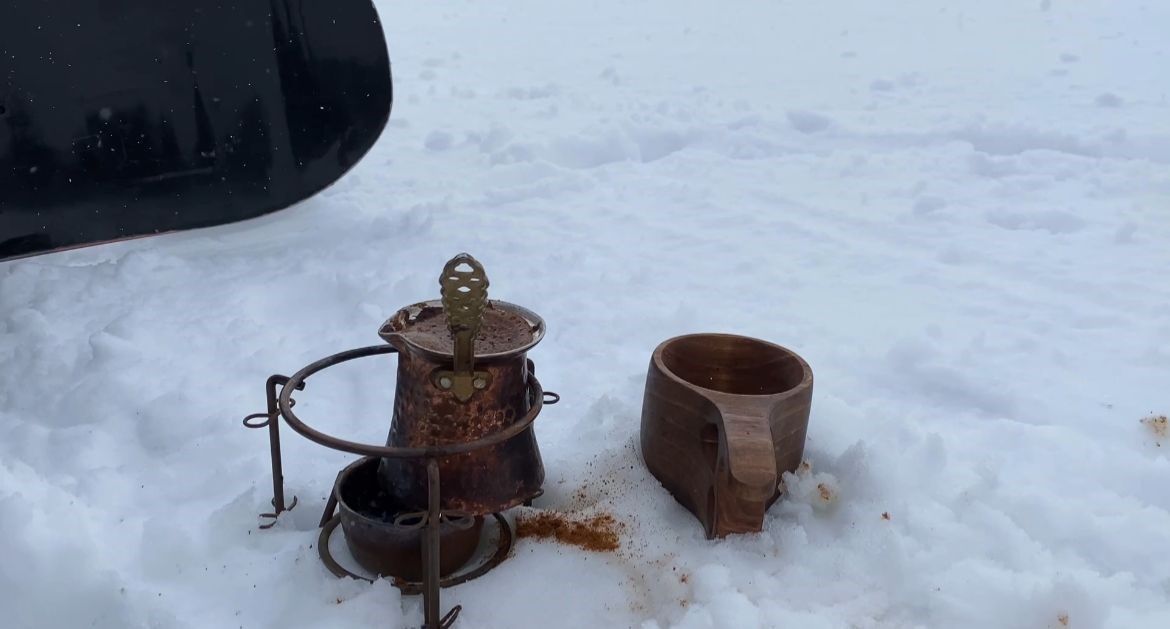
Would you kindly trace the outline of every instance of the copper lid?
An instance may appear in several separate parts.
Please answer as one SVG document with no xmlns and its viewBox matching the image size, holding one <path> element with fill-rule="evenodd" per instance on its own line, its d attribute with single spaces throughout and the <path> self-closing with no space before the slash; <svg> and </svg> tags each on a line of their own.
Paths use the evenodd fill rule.
<svg viewBox="0 0 1170 629">
<path fill-rule="evenodd" d="M 541 317 L 523 307 L 496 300 L 489 300 L 482 312 L 482 322 L 474 341 L 474 355 L 477 360 L 489 360 L 523 353 L 538 343 L 544 337 L 545 325 Z M 380 327 L 379 336 L 403 351 L 408 348 L 438 359 L 451 359 L 454 355 L 454 340 L 442 302 L 437 299 L 408 306 L 400 310 Z"/>
<path fill-rule="evenodd" d="M 378 332 L 381 337 L 401 351 L 412 351 L 436 360 L 453 359 L 455 370 L 465 378 L 472 378 L 471 371 L 476 360 L 509 357 L 523 353 L 540 341 L 544 333 L 544 322 L 539 316 L 520 306 L 487 298 L 488 279 L 482 265 L 469 254 L 461 253 L 447 262 L 439 279 L 442 298 L 415 304 L 402 309 L 384 323 Z M 482 386 L 486 380 L 475 381 Z"/>
</svg>

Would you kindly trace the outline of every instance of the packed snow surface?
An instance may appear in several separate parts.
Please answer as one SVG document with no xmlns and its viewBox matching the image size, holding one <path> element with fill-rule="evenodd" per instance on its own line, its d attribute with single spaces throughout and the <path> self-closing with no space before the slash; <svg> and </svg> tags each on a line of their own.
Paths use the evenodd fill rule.
<svg viewBox="0 0 1170 629">
<path fill-rule="evenodd" d="M 292 209 L 246 223 L 0 263 L 0 604 L 5 628 L 415 627 L 422 623 L 421 601 L 389 585 L 333 578 L 317 559 L 317 521 L 337 471 L 353 459 L 284 432 L 286 491 L 301 502 L 271 530 L 256 529 L 272 498 L 266 436 L 240 426 L 243 415 L 264 410 L 263 381 L 337 351 L 379 343 L 377 327 L 400 306 L 437 297 L 443 262 L 465 250 L 485 264 L 493 297 L 527 306 L 547 319 L 549 335 L 530 353 L 544 386 L 564 397 L 536 420 L 548 481 L 534 510 L 612 516 L 622 525 L 619 552 L 590 552 L 550 540 L 520 539 L 511 558 L 484 578 L 443 591 L 443 609 L 463 605 L 457 627 L 672 627 L 1121 629 L 1170 627 L 1170 437 L 1160 416 L 1170 412 L 1170 2 L 1023 0 L 868 2 L 599 0 L 577 2 L 379 2 L 394 67 L 396 101 L 389 126 L 372 152 L 340 183 Z M 652 349 L 669 336 L 703 330 L 761 337 L 800 352 L 817 374 L 804 471 L 786 478 L 787 495 L 770 510 L 761 533 L 712 541 L 644 468 L 637 445 L 644 378 Z M 386 438 L 393 394 L 393 358 L 356 361 L 314 377 L 298 398 L 301 416 L 333 434 L 373 443 Z"/>
</svg>

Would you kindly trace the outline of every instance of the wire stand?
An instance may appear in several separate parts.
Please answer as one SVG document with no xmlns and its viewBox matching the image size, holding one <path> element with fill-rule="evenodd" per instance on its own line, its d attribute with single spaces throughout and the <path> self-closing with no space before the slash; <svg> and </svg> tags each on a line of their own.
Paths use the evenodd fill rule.
<svg viewBox="0 0 1170 629">
<path fill-rule="evenodd" d="M 422 537 L 423 579 L 422 584 L 396 580 L 395 584 L 407 594 L 423 593 L 425 629 L 446 629 L 454 623 L 462 607 L 456 606 L 440 618 L 440 588 L 459 584 L 481 576 L 502 562 L 510 550 L 514 534 L 501 514 L 493 514 L 500 528 L 497 552 L 486 562 L 469 573 L 440 580 L 440 525 L 443 520 L 463 514 L 447 514 L 439 509 L 441 479 L 437 458 L 470 452 L 499 444 L 520 434 L 531 426 L 545 404 L 555 404 L 560 398 L 554 393 L 544 391 L 535 376 L 530 374 L 528 380 L 529 410 L 522 418 L 498 432 L 471 442 L 423 447 L 397 447 L 373 445 L 344 440 L 318 431 L 305 424 L 292 410 L 296 402 L 291 397 L 293 390 L 303 390 L 308 377 L 326 368 L 354 359 L 398 352 L 389 344 L 354 349 L 329 356 L 308 365 L 290 377 L 272 375 L 266 382 L 267 411 L 246 416 L 242 423 L 250 429 L 268 428 L 272 469 L 274 512 L 260 515 L 274 521 L 260 528 L 271 528 L 281 513 L 297 506 L 296 496 L 286 508 L 283 483 L 283 470 L 280 446 L 279 421 L 282 417 L 290 428 L 305 438 L 331 449 L 367 456 L 403 459 L 424 459 L 427 465 L 428 508 L 418 525 L 426 528 Z M 320 523 L 319 550 L 322 560 L 330 571 L 339 576 L 348 576 L 368 580 L 343 569 L 328 552 L 328 539 L 340 520 L 333 514 L 338 499 L 332 492 Z"/>
</svg>

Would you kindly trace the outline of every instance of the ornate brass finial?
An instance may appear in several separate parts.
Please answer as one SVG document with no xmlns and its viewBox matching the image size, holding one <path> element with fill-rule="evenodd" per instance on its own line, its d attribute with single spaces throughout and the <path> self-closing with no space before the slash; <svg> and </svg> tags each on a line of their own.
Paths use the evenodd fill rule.
<svg viewBox="0 0 1170 629">
<path fill-rule="evenodd" d="M 478 330 L 481 322 L 483 308 L 487 302 L 488 279 L 481 264 L 469 254 L 461 253 L 446 264 L 440 281 L 442 301 L 448 321 L 448 325 L 454 337 L 461 330 L 471 330 L 473 339 Z"/>
<path fill-rule="evenodd" d="M 454 368 L 451 372 L 444 371 L 437 373 L 436 380 L 439 387 L 452 392 L 458 401 L 465 402 L 478 390 L 486 389 L 490 382 L 490 373 L 474 371 L 474 340 L 480 329 L 484 310 L 487 306 L 487 290 L 489 282 L 482 265 L 470 254 L 462 253 L 447 262 L 439 281 L 443 306 L 448 323 L 448 328 L 454 340 Z"/>
</svg>

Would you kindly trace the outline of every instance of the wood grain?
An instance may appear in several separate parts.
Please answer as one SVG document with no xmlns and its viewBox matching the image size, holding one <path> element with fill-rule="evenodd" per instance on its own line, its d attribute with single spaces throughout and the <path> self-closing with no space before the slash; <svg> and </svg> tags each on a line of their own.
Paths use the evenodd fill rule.
<svg viewBox="0 0 1170 629">
<path fill-rule="evenodd" d="M 802 459 L 811 403 L 814 374 L 803 358 L 781 346 L 754 338 L 725 334 L 693 334 L 668 339 L 655 349 L 648 369 L 641 422 L 642 455 L 649 470 L 677 500 L 701 521 L 708 539 L 761 530 L 766 510 L 780 497 L 780 475 L 796 470 Z"/>
</svg>

